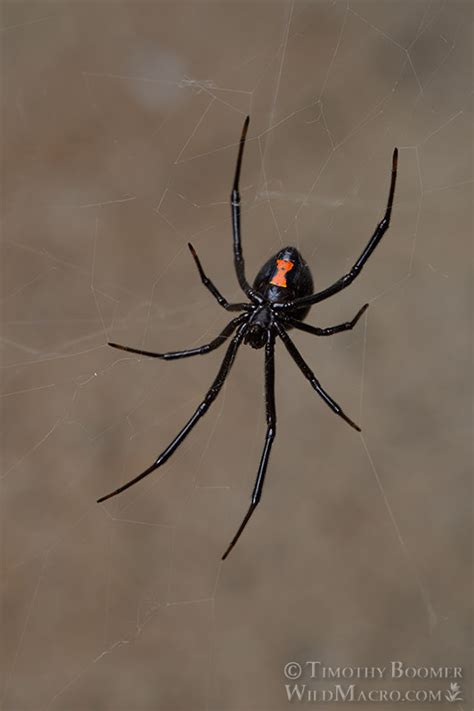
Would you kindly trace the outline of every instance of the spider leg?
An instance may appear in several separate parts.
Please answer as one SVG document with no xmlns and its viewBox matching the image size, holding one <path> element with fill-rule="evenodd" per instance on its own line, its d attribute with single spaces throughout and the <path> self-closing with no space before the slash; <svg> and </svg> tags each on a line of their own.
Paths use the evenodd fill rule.
<svg viewBox="0 0 474 711">
<path fill-rule="evenodd" d="M 271 449 L 276 432 L 276 416 L 274 382 L 274 348 L 275 336 L 271 329 L 268 333 L 265 354 L 265 388 L 267 428 L 265 442 L 253 491 L 250 506 L 237 532 L 222 557 L 222 561 L 227 557 L 242 533 L 260 500 Z"/>
<path fill-rule="evenodd" d="M 285 323 L 287 323 L 297 329 L 303 331 L 320 336 L 329 336 L 341 332 L 354 329 L 353 328 L 368 307 L 368 303 L 363 306 L 352 320 L 352 321 L 329 327 L 321 328 L 309 325 L 291 317 L 287 316 L 281 319 Z"/>
<path fill-rule="evenodd" d="M 147 476 L 166 462 L 185 439 L 194 427 L 201 417 L 203 417 L 219 393 L 229 373 L 235 358 L 238 349 L 243 339 L 247 326 L 244 322 L 232 339 L 229 345 L 217 375 L 202 401 L 192 416 L 173 440 L 159 456 L 151 466 L 134 478 L 107 495 L 103 496 L 97 500 L 98 504 L 122 492 L 135 484 L 139 481 Z"/>
<path fill-rule="evenodd" d="M 192 244 L 187 243 L 196 264 L 202 283 L 211 293 L 222 307 L 229 311 L 240 311 L 246 309 L 248 309 L 252 306 L 246 303 L 235 303 L 231 304 L 223 297 L 210 279 L 206 275 L 202 267 L 198 256 Z"/>
<path fill-rule="evenodd" d="M 330 408 L 343 419 L 353 428 L 360 432 L 360 427 L 356 424 L 345 414 L 341 408 L 329 395 L 323 388 L 312 371 L 304 360 L 297 348 L 286 332 L 276 320 L 275 325 L 277 329 L 278 333 L 289 353 L 302 372 L 309 381 L 312 386 Z"/>
<path fill-rule="evenodd" d="M 350 285 L 360 273 L 364 265 L 375 249 L 389 227 L 396 184 L 398 157 L 398 150 L 396 147 L 393 152 L 392 163 L 391 181 L 386 209 L 384 216 L 377 226 L 371 238 L 362 253 L 349 272 L 342 277 L 330 286 L 319 292 L 311 295 L 298 298 L 282 304 L 274 304 L 276 309 L 285 311 L 292 308 L 315 304 L 326 299 Z"/>
<path fill-rule="evenodd" d="M 172 352 L 158 353 L 130 347 L 111 342 L 107 344 L 113 348 L 154 358 L 158 358 L 166 360 L 173 360 L 202 354 L 206 354 L 220 347 L 233 332 L 237 326 L 247 318 L 246 312 L 230 321 L 218 336 L 210 342 L 201 346 L 195 348 Z"/>
<path fill-rule="evenodd" d="M 231 203 L 233 240 L 234 260 L 234 264 L 237 278 L 240 286 L 247 296 L 253 301 L 257 303 L 262 303 L 262 299 L 249 284 L 246 278 L 245 273 L 244 259 L 242 254 L 240 220 L 240 195 L 239 188 L 241 167 L 243 154 L 250 117 L 247 116 L 244 123 L 240 140 L 238 155 L 233 186 L 230 199 Z"/>
</svg>

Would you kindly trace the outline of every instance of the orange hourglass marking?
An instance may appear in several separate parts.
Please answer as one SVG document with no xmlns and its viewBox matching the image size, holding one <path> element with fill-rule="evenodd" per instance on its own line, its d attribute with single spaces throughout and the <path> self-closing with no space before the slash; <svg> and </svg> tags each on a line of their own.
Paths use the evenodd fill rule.
<svg viewBox="0 0 474 711">
<path fill-rule="evenodd" d="M 277 259 L 277 270 L 274 275 L 270 283 L 277 286 L 287 288 L 286 273 L 292 269 L 294 265 L 292 261 L 281 259 Z"/>
</svg>

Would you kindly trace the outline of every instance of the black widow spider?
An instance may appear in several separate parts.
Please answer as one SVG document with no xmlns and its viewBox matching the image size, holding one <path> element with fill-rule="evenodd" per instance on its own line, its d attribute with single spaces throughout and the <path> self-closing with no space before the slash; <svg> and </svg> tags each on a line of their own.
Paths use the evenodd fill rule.
<svg viewBox="0 0 474 711">
<path fill-rule="evenodd" d="M 393 151 L 391 180 L 386 211 L 365 248 L 349 272 L 324 290 L 314 293 L 311 271 L 296 248 L 289 246 L 282 249 L 268 260 L 259 271 L 252 287 L 246 279 L 241 244 L 239 183 L 243 153 L 249 122 L 247 115 L 242 130 L 231 198 L 234 263 L 239 284 L 251 303 L 229 303 L 205 274 L 193 246 L 188 244 L 203 283 L 222 307 L 229 311 L 244 311 L 227 325 L 217 337 L 207 344 L 187 350 L 163 353 L 156 353 L 117 344 L 109 343 L 114 348 L 146 356 L 170 360 L 208 353 L 222 345 L 235 331 L 215 379 L 196 411 L 170 444 L 146 470 L 114 491 L 98 499 L 102 502 L 122 492 L 140 481 L 166 462 L 184 440 L 218 395 L 230 371 L 239 347 L 243 342 L 257 349 L 265 347 L 265 387 L 267 431 L 250 506 L 237 532 L 222 557 L 227 557 L 239 538 L 260 500 L 271 449 L 276 433 L 276 413 L 274 391 L 274 347 L 276 335 L 280 337 L 289 353 L 311 385 L 329 407 L 355 429 L 361 431 L 323 388 L 286 332 L 293 328 L 320 336 L 327 336 L 353 328 L 369 305 L 364 305 L 352 320 L 332 327 L 320 328 L 302 323 L 311 306 L 328 298 L 350 285 L 358 275 L 389 226 L 396 184 L 398 151 L 396 147 Z"/>
</svg>

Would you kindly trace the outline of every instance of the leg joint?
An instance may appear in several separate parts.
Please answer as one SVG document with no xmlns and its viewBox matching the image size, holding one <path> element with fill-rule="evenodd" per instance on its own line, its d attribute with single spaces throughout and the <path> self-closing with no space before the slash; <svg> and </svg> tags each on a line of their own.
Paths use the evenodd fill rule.
<svg viewBox="0 0 474 711">
<path fill-rule="evenodd" d="M 231 195 L 231 205 L 235 207 L 239 207 L 240 205 L 240 195 L 238 190 L 234 189 L 233 188 Z"/>
</svg>

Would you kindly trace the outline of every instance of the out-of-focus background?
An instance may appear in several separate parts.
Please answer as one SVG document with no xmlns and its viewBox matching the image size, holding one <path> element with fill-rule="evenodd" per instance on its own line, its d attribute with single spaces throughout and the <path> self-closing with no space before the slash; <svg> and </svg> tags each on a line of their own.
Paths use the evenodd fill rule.
<svg viewBox="0 0 474 711">
<path fill-rule="evenodd" d="M 396 659 L 411 667 L 462 667 L 462 677 L 425 680 L 407 678 L 357 682 L 360 688 L 441 692 L 436 708 L 469 709 L 472 499 L 470 486 L 469 247 L 472 224 L 472 3 L 452 0 L 241 2 L 4 2 L 1 21 L 2 63 L 3 250 L 2 265 L 2 628 L 3 708 L 7 711 L 201 711 L 279 711 L 289 707 L 285 665 L 295 660 L 304 666 L 299 689 L 334 689 L 335 679 L 312 678 L 306 660 L 328 667 L 387 666 Z M 360 254 L 385 209 L 393 146 L 399 146 L 399 176 L 391 226 L 358 280 L 349 289 L 312 310 L 306 322 L 324 327 L 351 319 L 366 301 L 371 306 L 353 331 L 326 338 L 294 332 L 294 340 L 326 389 L 363 428 L 360 436 L 326 408 L 279 343 L 276 360 L 278 429 L 261 504 L 227 561 L 219 560 L 247 510 L 264 438 L 263 353 L 242 346 L 226 386 L 213 407 L 165 467 L 119 497 L 98 506 L 94 501 L 149 466 L 193 412 L 215 375 L 224 352 L 169 363 L 109 349 L 107 340 L 158 351 L 196 346 L 213 338 L 230 318 L 202 286 L 186 244 L 193 242 L 209 275 L 229 300 L 242 299 L 233 270 L 229 199 L 241 126 L 247 113 L 252 115 L 242 174 L 243 242 L 249 279 L 269 256 L 287 244 L 296 245 L 310 264 L 318 289 L 342 275 Z M 345 709 L 348 703 L 316 703 L 312 706 Z M 386 704 L 361 701 L 359 708 L 380 708 Z M 425 708 L 420 696 L 404 708 Z"/>
</svg>

